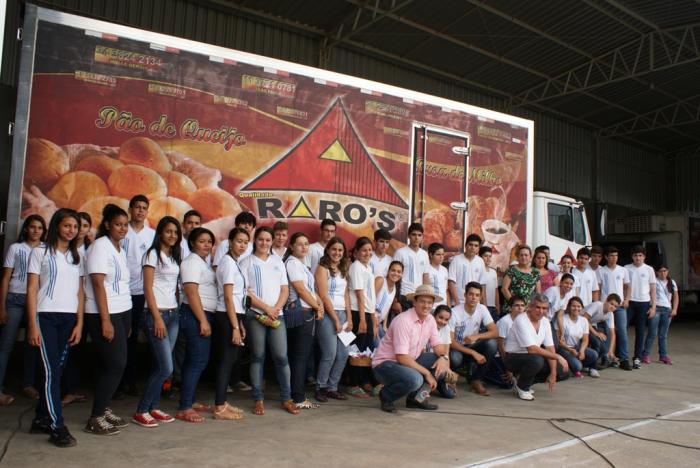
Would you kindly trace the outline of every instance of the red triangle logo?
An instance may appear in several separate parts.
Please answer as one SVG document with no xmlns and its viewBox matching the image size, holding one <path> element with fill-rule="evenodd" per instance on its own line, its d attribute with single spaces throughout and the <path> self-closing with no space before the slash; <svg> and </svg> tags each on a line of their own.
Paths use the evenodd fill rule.
<svg viewBox="0 0 700 468">
<path fill-rule="evenodd" d="M 293 147 L 268 169 L 246 185 L 240 191 L 296 191 L 328 193 L 346 195 L 373 200 L 408 209 L 407 204 L 385 177 L 362 141 L 341 99 L 337 98 L 314 126 Z"/>
</svg>

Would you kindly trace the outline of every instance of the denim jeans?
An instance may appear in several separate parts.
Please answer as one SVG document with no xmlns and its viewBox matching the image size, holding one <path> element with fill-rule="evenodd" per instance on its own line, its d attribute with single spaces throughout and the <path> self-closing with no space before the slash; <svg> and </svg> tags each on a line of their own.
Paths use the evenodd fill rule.
<svg viewBox="0 0 700 468">
<path fill-rule="evenodd" d="M 603 364 L 608 364 L 608 358 L 607 356 L 610 348 L 611 342 L 611 331 L 607 327 L 606 322 L 601 322 L 595 325 L 596 330 L 605 334 L 606 336 L 606 340 L 602 340 L 593 334 L 589 334 L 589 348 L 590 348 L 597 352 L 598 356 L 600 357 Z"/>
<path fill-rule="evenodd" d="M 134 387 L 137 373 L 138 362 L 137 357 L 138 339 L 141 330 L 143 326 L 144 316 L 151 313 L 146 311 L 145 300 L 145 295 L 132 295 L 131 324 L 131 332 L 128 338 L 127 349 L 127 362 L 121 384 Z"/>
<path fill-rule="evenodd" d="M 628 335 L 627 330 L 628 326 L 627 319 L 627 312 L 624 308 L 620 307 L 614 311 L 614 319 L 616 338 L 616 347 L 615 354 L 621 361 L 625 361 L 629 360 L 628 341 Z"/>
<path fill-rule="evenodd" d="M 581 372 L 582 368 L 594 368 L 598 358 L 598 353 L 589 347 L 587 347 L 585 351 L 585 356 L 583 361 L 579 360 L 578 356 L 570 353 L 562 348 L 557 349 L 557 353 L 564 357 L 568 364 L 569 368 L 572 373 Z"/>
<path fill-rule="evenodd" d="M 527 353 L 509 353 L 504 360 L 506 367 L 517 379 L 517 386 L 524 391 L 528 391 L 534 382 L 545 382 L 551 371 L 549 364 L 549 360 L 539 355 Z M 564 371 L 560 363 L 557 363 L 556 372 L 556 380 L 560 381 L 568 379 L 570 373 Z"/>
<path fill-rule="evenodd" d="M 348 356 L 348 352 L 346 347 L 337 336 L 335 325 L 329 314 L 325 314 L 323 319 L 318 325 L 318 339 L 321 352 L 321 356 L 318 367 L 317 379 L 317 388 L 325 390 L 337 391 L 339 382 L 346 364 Z M 345 311 L 337 310 L 335 312 L 341 325 L 345 323 L 347 319 Z"/>
<path fill-rule="evenodd" d="M 43 312 L 36 315 L 41 334 L 40 353 L 43 366 L 45 379 L 40 391 L 40 398 L 36 408 L 36 419 L 42 421 L 49 421 L 53 429 L 65 426 L 62 414 L 61 389 L 61 378 L 69 350 L 68 341 L 72 332 L 76 325 L 76 313 L 61 313 Z"/>
<path fill-rule="evenodd" d="M 671 320 L 671 309 L 663 306 L 657 306 L 655 316 L 651 319 L 647 319 L 648 327 L 644 349 L 643 356 L 649 356 L 652 350 L 654 341 L 658 334 L 658 344 L 659 356 L 660 358 L 668 356 L 667 349 L 667 338 Z"/>
<path fill-rule="evenodd" d="M 275 329 L 261 324 L 255 317 L 256 313 L 250 309 L 247 313 L 247 335 L 251 344 L 251 354 L 250 373 L 253 401 L 264 400 L 264 394 L 262 388 L 266 346 L 268 346 L 271 353 L 280 390 L 280 395 L 282 402 L 291 399 L 290 378 L 290 369 L 287 356 L 287 339 L 286 328 L 283 316 L 279 318 L 281 325 Z"/>
<path fill-rule="evenodd" d="M 450 351 L 450 361 L 453 369 L 458 369 L 464 366 L 468 366 L 469 370 L 470 380 L 482 380 L 488 371 L 497 351 L 496 339 L 490 339 L 488 340 L 481 340 L 472 345 L 464 345 L 483 355 L 486 359 L 485 364 L 476 364 L 475 359 L 471 356 L 452 349 Z"/>
<path fill-rule="evenodd" d="M 8 319 L 7 323 L 0 328 L 0 393 L 3 393 L 6 372 L 9 358 L 17 338 L 18 331 L 25 317 L 26 294 L 8 293 L 5 306 Z M 25 339 L 23 346 L 23 366 L 22 387 L 31 387 L 35 386 L 35 376 L 38 363 L 39 354 L 38 349 L 29 345 Z"/>
<path fill-rule="evenodd" d="M 196 389 L 201 374 L 206 367 L 209 359 L 211 344 L 211 335 L 203 338 L 200 334 L 200 324 L 188 304 L 183 303 L 180 307 L 179 314 L 179 332 L 185 336 L 186 342 L 186 352 L 181 371 L 181 380 L 180 398 L 178 410 L 183 411 L 191 408 L 194 402 Z M 213 320 L 213 313 L 205 311 L 205 315 L 211 327 Z"/>
<path fill-rule="evenodd" d="M 384 385 L 381 394 L 382 398 L 392 402 L 397 400 L 404 396 L 410 398 L 414 397 L 417 390 L 424 384 L 424 376 L 416 370 L 402 365 L 395 361 L 385 361 L 373 368 L 374 375 L 377 380 Z M 433 373 L 432 366 L 438 358 L 434 353 L 422 353 L 416 360 L 417 363 L 429 370 Z"/>
<path fill-rule="evenodd" d="M 642 302 L 630 301 L 628 309 L 628 326 L 633 325 L 635 330 L 634 358 L 641 358 L 644 351 L 644 341 L 645 327 L 647 320 L 647 316 L 650 306 L 650 302 Z"/>
<path fill-rule="evenodd" d="M 494 322 L 494 323 L 498 321 L 500 317 L 500 315 L 496 307 L 494 306 L 487 306 L 487 308 Z"/>
<path fill-rule="evenodd" d="M 137 410 L 138 413 L 144 413 L 159 408 L 162 384 L 170 375 L 173 369 L 172 352 L 176 342 L 179 330 L 179 318 L 177 309 L 171 309 L 169 310 L 161 310 L 160 315 L 166 328 L 166 336 L 162 339 L 155 336 L 154 329 L 154 321 L 150 310 L 145 314 L 143 322 L 143 329 L 153 352 L 153 362 L 151 372 L 147 380 L 143 395 L 138 405 Z"/>
</svg>

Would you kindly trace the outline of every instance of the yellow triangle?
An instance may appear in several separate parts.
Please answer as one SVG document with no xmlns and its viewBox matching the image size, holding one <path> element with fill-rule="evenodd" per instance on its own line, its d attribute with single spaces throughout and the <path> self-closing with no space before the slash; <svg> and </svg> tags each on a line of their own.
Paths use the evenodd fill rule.
<svg viewBox="0 0 700 468">
<path fill-rule="evenodd" d="M 316 217 L 312 213 L 302 195 L 296 205 L 288 216 L 288 218 L 308 218 L 313 219 Z"/>
<path fill-rule="evenodd" d="M 334 160 L 334 161 L 351 163 L 352 162 L 347 153 L 338 140 L 337 139 L 321 154 L 320 159 Z"/>
</svg>

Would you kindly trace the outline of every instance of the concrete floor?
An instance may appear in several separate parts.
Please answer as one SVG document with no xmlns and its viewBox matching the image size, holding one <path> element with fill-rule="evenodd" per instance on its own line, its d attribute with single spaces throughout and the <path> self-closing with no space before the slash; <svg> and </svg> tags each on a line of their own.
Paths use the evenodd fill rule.
<svg viewBox="0 0 700 468">
<path fill-rule="evenodd" d="M 640 436 L 700 447 L 700 339 L 700 322 L 688 322 L 673 325 L 669 349 L 676 364 L 670 367 L 655 362 L 631 373 L 613 369 L 604 371 L 600 379 L 569 380 L 558 385 L 555 393 L 549 393 L 543 385 L 536 385 L 536 400 L 528 403 L 517 400 L 510 391 L 492 390 L 492 397 L 479 397 L 466 391 L 462 382 L 458 398 L 450 401 L 434 399 L 441 406 L 438 414 L 402 410 L 396 415 L 381 413 L 375 400 L 334 402 L 294 417 L 277 408 L 278 402 L 269 400 L 264 418 L 247 414 L 243 421 L 233 422 L 208 421 L 198 425 L 175 422 L 151 430 L 131 425 L 117 436 L 97 437 L 81 432 L 90 408 L 88 403 L 70 405 L 65 412 L 67 424 L 78 440 L 78 447 L 58 450 L 45 441 L 45 436 L 27 434 L 34 408 L 28 400 L 20 398 L 12 407 L 0 408 L 0 443 L 7 448 L 0 464 L 13 467 L 96 466 L 104 468 L 154 462 L 166 466 L 356 466 L 360 465 L 391 466 L 609 466 L 601 457 L 570 436 L 558 430 L 549 422 L 527 418 L 554 418 L 560 427 L 586 440 L 618 467 L 663 466 L 700 466 L 700 451 L 630 438 L 585 423 L 563 420 L 567 418 L 586 419 Z M 115 412 L 127 417 L 135 408 L 136 398 L 131 397 L 113 404 Z M 248 395 L 236 393 L 230 402 L 249 409 Z M 174 411 L 176 402 L 168 399 L 163 406 L 165 410 Z M 204 402 L 213 395 L 203 392 L 198 397 Z M 669 420 L 644 420 L 650 416 Z"/>
</svg>

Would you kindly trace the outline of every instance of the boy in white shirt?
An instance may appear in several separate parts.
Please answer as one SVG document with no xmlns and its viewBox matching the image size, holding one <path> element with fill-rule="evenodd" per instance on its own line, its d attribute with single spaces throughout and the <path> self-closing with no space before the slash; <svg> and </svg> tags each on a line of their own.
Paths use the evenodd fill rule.
<svg viewBox="0 0 700 468">
<path fill-rule="evenodd" d="M 599 270 L 602 267 L 601 263 L 603 262 L 604 251 L 602 247 L 598 246 L 594 246 L 590 249 L 591 253 L 589 264 L 589 267 L 596 275 L 599 284 L 600 283 Z"/>
<path fill-rule="evenodd" d="M 390 242 L 392 238 L 390 232 L 384 229 L 377 229 L 374 234 L 374 249 L 370 261 L 370 265 L 374 273 L 375 277 L 386 277 L 390 265 L 393 260 L 391 256 L 387 254 L 387 251 L 390 246 Z"/>
<path fill-rule="evenodd" d="M 459 302 L 463 302 L 465 288 L 468 283 L 474 281 L 482 285 L 481 302 L 485 304 L 485 296 L 483 286 L 486 282 L 486 267 L 483 260 L 477 255 L 482 243 L 481 237 L 476 234 L 471 234 L 466 238 L 464 254 L 454 256 L 451 261 L 448 271 L 449 275 L 449 289 L 452 296 L 455 300 L 459 297 Z"/>
<path fill-rule="evenodd" d="M 645 264 L 645 248 L 639 244 L 631 249 L 633 263 L 625 266 L 630 280 L 628 316 L 628 325 L 635 325 L 635 341 L 633 361 L 633 367 L 636 369 L 640 368 L 644 349 L 644 336 L 647 319 L 651 319 L 655 316 L 656 302 L 656 276 L 653 268 Z"/>
<path fill-rule="evenodd" d="M 240 228 L 247 231 L 251 239 L 246 250 L 238 259 L 239 262 L 252 254 L 254 233 L 256 226 L 256 218 L 251 212 L 244 211 L 235 216 L 234 223 L 235 228 Z M 221 241 L 215 251 L 211 262 L 214 269 L 218 266 L 220 259 L 229 252 L 229 242 L 228 238 Z"/>
<path fill-rule="evenodd" d="M 454 369 L 458 369 L 464 365 L 468 365 L 473 361 L 477 366 L 471 373 L 470 390 L 480 395 L 488 397 L 489 393 L 484 386 L 482 380 L 487 373 L 497 351 L 498 330 L 487 308 L 480 303 L 482 285 L 477 282 L 469 282 L 465 288 L 465 302 L 454 307 L 452 313 L 449 324 L 451 329 L 452 342 L 450 346 L 450 362 Z M 486 328 L 487 332 L 479 333 L 482 327 Z"/>
<path fill-rule="evenodd" d="M 500 299 L 497 270 L 491 267 L 490 266 L 492 258 L 492 248 L 488 246 L 482 246 L 479 251 L 479 255 L 482 259 L 486 268 L 485 279 L 486 277 L 485 290 L 485 304 L 491 314 L 494 321 L 499 321 Z"/>
<path fill-rule="evenodd" d="M 517 295 L 512 295 L 508 302 L 510 312 L 499 319 L 496 324 L 498 332 L 497 346 L 498 354 L 494 359 L 494 368 L 501 368 L 501 377 L 502 381 L 514 385 L 515 383 L 512 372 L 508 371 L 503 360 L 506 355 L 505 348 L 505 340 L 508 335 L 513 324 L 518 315 L 525 311 L 526 307 L 525 299 Z"/>
<path fill-rule="evenodd" d="M 188 210 L 183 217 L 182 228 L 182 239 L 180 244 L 181 248 L 181 259 L 185 259 L 190 253 L 188 242 L 189 233 L 194 229 L 201 226 L 202 216 L 197 210 Z"/>
<path fill-rule="evenodd" d="M 591 253 L 589 249 L 585 247 L 577 251 L 577 265 L 571 272 L 576 279 L 579 287 L 578 297 L 582 300 L 584 308 L 591 303 L 600 300 L 600 295 L 598 279 L 594 271 L 589 268 L 589 264 Z"/>
<path fill-rule="evenodd" d="M 130 289 L 132 302 L 131 317 L 131 333 L 128 338 L 127 357 L 127 362 L 122 381 L 122 386 L 128 395 L 138 395 L 135 385 L 135 377 L 136 367 L 135 360 L 136 346 L 145 307 L 145 297 L 143 289 L 142 261 L 147 249 L 151 247 L 155 234 L 155 230 L 149 227 L 146 223 L 149 207 L 149 199 L 143 195 L 135 195 L 130 201 L 128 210 L 130 219 L 126 236 L 122 241 L 122 246 L 124 250 L 130 275 Z"/>
<path fill-rule="evenodd" d="M 310 268 L 311 272 L 315 274 L 316 269 L 324 252 L 325 247 L 332 238 L 336 236 L 337 225 L 332 219 L 323 219 L 320 225 L 320 236 L 318 241 L 310 245 L 305 260 L 306 265 Z"/>
<path fill-rule="evenodd" d="M 595 301 L 583 309 L 583 316 L 589 321 L 589 346 L 597 352 L 601 359 L 601 363 L 604 367 L 610 365 L 611 361 L 614 357 L 616 342 L 616 337 L 614 319 L 614 312 L 620 305 L 621 299 L 617 294 L 613 293 L 606 297 L 605 302 Z"/>
<path fill-rule="evenodd" d="M 409 226 L 408 235 L 408 245 L 401 248 L 396 251 L 394 256 L 394 260 L 399 261 L 403 264 L 404 270 L 401 282 L 401 295 L 404 296 L 414 293 L 416 288 L 423 283 L 423 274 L 426 270 L 429 264 L 429 258 L 427 252 L 421 248 L 423 236 L 423 226 L 419 223 L 414 223 Z M 403 310 L 407 310 L 413 306 L 407 300 L 402 300 L 402 306 Z"/>
<path fill-rule="evenodd" d="M 615 353 L 620 362 L 619 363 L 620 368 L 624 370 L 632 370 L 633 368 L 629 361 L 627 327 L 628 327 L 626 307 L 628 307 L 629 287 L 629 272 L 624 268 L 617 265 L 619 253 L 617 248 L 613 246 L 609 246 L 606 250 L 605 256 L 607 265 L 599 268 L 600 290 L 601 297 L 607 297 L 611 294 L 617 294 L 622 300 L 622 304 L 614 312 L 614 319 L 616 339 L 617 343 Z"/>
</svg>

